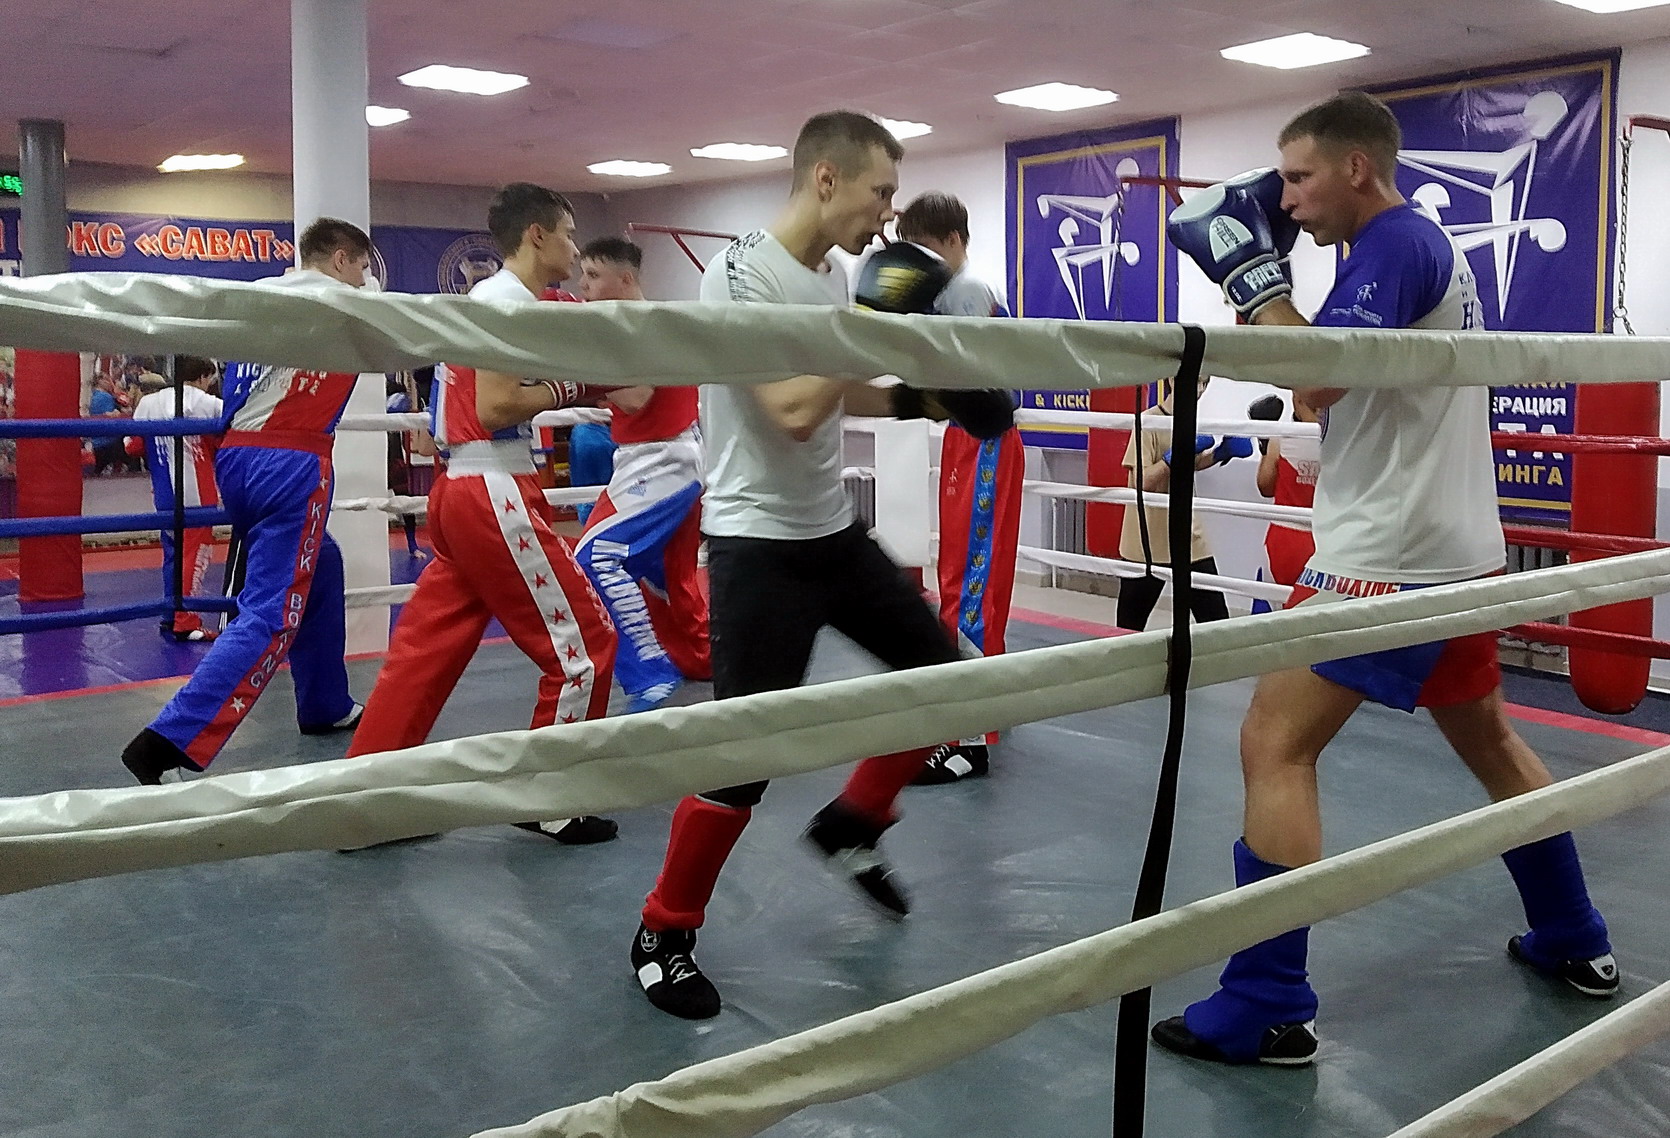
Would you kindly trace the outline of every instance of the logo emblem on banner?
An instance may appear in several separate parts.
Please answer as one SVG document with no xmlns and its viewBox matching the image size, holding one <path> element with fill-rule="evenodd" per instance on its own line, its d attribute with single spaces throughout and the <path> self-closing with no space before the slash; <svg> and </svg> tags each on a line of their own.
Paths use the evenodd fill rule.
<svg viewBox="0 0 1670 1138">
<path fill-rule="evenodd" d="M 1047 220 L 1056 212 L 1066 215 L 1057 227 L 1055 235 L 1060 244 L 1051 250 L 1059 273 L 1079 319 L 1087 319 L 1084 297 L 1084 274 L 1087 267 L 1099 268 L 1102 285 L 1103 310 L 1112 310 L 1121 263 L 1135 267 L 1141 260 L 1140 246 L 1134 241 L 1123 239 L 1125 193 L 1123 179 L 1136 175 L 1141 171 L 1135 159 L 1127 157 L 1118 162 L 1114 174 L 1121 184 L 1114 192 L 1101 196 L 1043 193 L 1035 198 L 1039 215 Z M 1093 226 L 1093 234 L 1084 234 L 1080 224 Z M 1080 237 L 1091 237 L 1088 243 L 1080 244 Z"/>
<path fill-rule="evenodd" d="M 1612 273 L 1612 165 L 1617 53 L 1530 64 L 1377 92 L 1393 110 L 1404 133 L 1397 183 L 1406 200 L 1445 229 L 1465 255 L 1477 279 L 1477 308 L 1466 313 L 1470 325 L 1501 331 L 1606 332 Z M 1528 450 L 1497 452 L 1496 466 L 1503 517 L 1512 521 L 1561 524 L 1569 517 L 1572 463 L 1568 455 Z M 1568 433 L 1574 429 L 1575 392 L 1566 384 L 1519 384 L 1506 375 L 1493 391 L 1490 412 L 1494 429 L 1515 434 Z"/>
<path fill-rule="evenodd" d="M 1497 323 L 1505 320 L 1525 241 L 1545 254 L 1559 252 L 1567 243 L 1567 227 L 1555 216 L 1527 216 L 1544 142 L 1570 117 L 1570 107 L 1560 92 L 1541 88 L 1524 100 L 1522 140 L 1505 148 L 1490 150 L 1406 150 L 1399 153 L 1399 162 L 1416 173 L 1434 179 L 1418 186 L 1410 197 L 1415 206 L 1443 226 L 1465 253 L 1488 246 L 1497 295 Z M 1465 219 L 1477 214 L 1483 207 L 1488 219 L 1462 220 L 1446 216 L 1447 211 Z"/>
<path fill-rule="evenodd" d="M 490 237 L 484 234 L 471 233 L 457 239 L 444 250 L 437 265 L 437 290 L 443 293 L 466 294 L 478 282 L 492 276 L 502 267 L 503 261 Z"/>
</svg>

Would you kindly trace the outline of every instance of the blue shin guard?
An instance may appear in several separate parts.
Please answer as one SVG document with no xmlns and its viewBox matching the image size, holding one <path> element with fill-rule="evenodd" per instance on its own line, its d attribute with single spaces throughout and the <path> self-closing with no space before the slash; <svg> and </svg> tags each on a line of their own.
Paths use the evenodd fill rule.
<svg viewBox="0 0 1670 1138">
<path fill-rule="evenodd" d="M 1269 1029 L 1280 1025 L 1309 1023 L 1315 1016 L 1319 1001 L 1307 980 L 1308 926 L 1256 944 L 1232 956 L 1220 976 L 1220 989 L 1211 996 L 1188 1007 L 1183 1016 L 1190 1033 L 1219 1049 L 1231 1063 L 1257 1062 L 1261 1043 Z M 1233 847 L 1237 887 L 1250 885 L 1287 871 L 1285 867 L 1263 861 L 1240 840 Z"/>
<path fill-rule="evenodd" d="M 1590 900 L 1573 838 L 1569 831 L 1507 851 L 1502 857 L 1520 893 L 1530 931 L 1519 939 L 1519 952 L 1532 964 L 1549 970 L 1568 960 L 1589 960 L 1611 952 L 1606 924 Z"/>
</svg>

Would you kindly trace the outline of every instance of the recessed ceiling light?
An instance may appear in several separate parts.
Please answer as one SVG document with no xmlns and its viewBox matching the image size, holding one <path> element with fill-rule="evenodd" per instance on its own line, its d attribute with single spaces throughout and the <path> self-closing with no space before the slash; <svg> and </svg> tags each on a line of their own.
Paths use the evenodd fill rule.
<svg viewBox="0 0 1670 1138">
<path fill-rule="evenodd" d="M 994 97 L 997 101 L 1010 105 L 1053 111 L 1063 111 L 1107 104 L 1116 101 L 1119 96 L 1111 91 L 1055 82 L 998 93 Z"/>
<path fill-rule="evenodd" d="M 788 150 L 780 146 L 726 142 L 707 145 L 690 151 L 691 156 L 702 158 L 753 162 L 782 157 L 788 155 Z"/>
<path fill-rule="evenodd" d="M 482 95 L 493 95 L 520 88 L 530 83 L 526 76 L 438 64 L 433 64 L 399 76 L 398 81 L 409 86 Z"/>
<path fill-rule="evenodd" d="M 410 119 L 410 112 L 401 108 L 384 107 L 372 105 L 368 105 L 365 110 L 366 123 L 371 127 L 390 126 Z"/>
<path fill-rule="evenodd" d="M 930 134 L 933 129 L 930 125 L 925 123 L 891 119 L 883 117 L 877 120 L 893 134 L 895 138 L 900 140 Z"/>
<path fill-rule="evenodd" d="M 158 171 L 169 173 L 176 172 L 229 169 L 243 165 L 245 161 L 244 156 L 239 154 L 209 154 L 189 155 L 182 154 L 169 157 L 157 167 Z"/>
<path fill-rule="evenodd" d="M 1361 44 L 1305 32 L 1250 43 L 1222 49 L 1220 53 L 1224 58 L 1279 69 L 1296 69 L 1361 57 L 1370 53 L 1370 49 Z"/>
<path fill-rule="evenodd" d="M 651 177 L 667 174 L 672 170 L 671 166 L 663 163 L 626 160 L 609 160 L 588 165 L 587 170 L 595 174 L 631 177 Z"/>
<path fill-rule="evenodd" d="M 1559 2 L 1596 14 L 1610 14 L 1636 10 L 1663 5 L 1670 2 L 1670 0 L 1555 0 Z"/>
</svg>

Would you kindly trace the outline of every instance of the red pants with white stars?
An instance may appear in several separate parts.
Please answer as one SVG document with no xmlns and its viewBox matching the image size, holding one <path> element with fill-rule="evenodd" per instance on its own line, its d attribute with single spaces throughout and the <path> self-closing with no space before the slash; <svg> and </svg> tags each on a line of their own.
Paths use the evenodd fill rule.
<svg viewBox="0 0 1670 1138">
<path fill-rule="evenodd" d="M 534 475 L 491 472 L 438 476 L 429 499 L 429 524 L 436 557 L 419 575 L 415 594 L 401 612 L 385 662 L 348 752 L 350 757 L 421 745 L 480 642 L 491 619 L 497 619 L 517 646 L 541 669 L 531 728 L 602 717 L 606 713 L 616 649 L 616 634 L 602 605 L 567 545 L 551 529 L 552 514 Z"/>
</svg>

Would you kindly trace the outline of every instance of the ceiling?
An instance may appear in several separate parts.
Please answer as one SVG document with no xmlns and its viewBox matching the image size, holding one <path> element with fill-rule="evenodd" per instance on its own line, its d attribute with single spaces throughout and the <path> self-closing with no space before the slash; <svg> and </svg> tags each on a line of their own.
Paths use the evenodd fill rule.
<svg viewBox="0 0 1670 1138">
<path fill-rule="evenodd" d="M 1396 80 L 1670 36 L 1670 7 L 1602 17 L 1546 0 L 1077 0 L 370 0 L 370 102 L 410 109 L 411 121 L 370 132 L 374 179 L 482 186 L 529 178 L 569 190 L 606 190 L 733 177 L 773 167 L 691 158 L 689 148 L 720 140 L 790 144 L 798 124 L 813 112 L 839 106 L 933 124 L 935 133 L 908 143 L 914 153 L 962 151 L 1078 127 L 1278 100 L 1326 88 Z M 149 166 L 176 152 L 239 152 L 259 171 L 289 171 L 289 5 L 281 0 L 54 0 L 7 6 L 8 65 L 0 71 L 0 103 L 11 117 L 65 120 L 72 159 Z M 1221 47 L 1297 31 L 1311 31 L 1366 43 L 1373 54 L 1350 62 L 1285 73 L 1221 59 Z M 517 72 L 533 78 L 524 89 L 488 98 L 405 88 L 396 75 L 433 61 Z M 1114 105 L 1058 115 L 997 104 L 994 92 L 1052 80 L 1112 88 L 1122 96 Z M 598 177 L 585 165 L 612 157 L 668 162 L 674 173 L 649 180 Z"/>
</svg>

